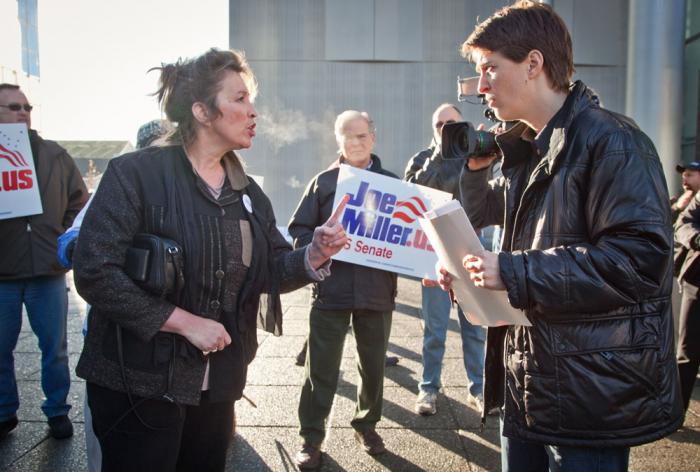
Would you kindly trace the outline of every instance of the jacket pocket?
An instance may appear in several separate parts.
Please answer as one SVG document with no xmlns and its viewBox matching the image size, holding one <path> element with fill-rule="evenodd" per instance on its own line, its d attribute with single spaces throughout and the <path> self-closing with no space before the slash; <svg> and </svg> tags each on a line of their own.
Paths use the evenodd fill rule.
<svg viewBox="0 0 700 472">
<path fill-rule="evenodd" d="M 148 343 L 142 340 L 128 329 L 122 328 L 122 358 L 126 368 L 148 373 L 161 374 L 167 373 L 172 356 L 174 338 L 170 333 L 157 333 Z M 104 357 L 118 364 L 120 363 L 116 324 L 110 321 L 104 335 L 102 348 Z"/>
<path fill-rule="evenodd" d="M 552 336 L 552 350 L 555 362 L 557 400 L 560 405 L 559 425 L 562 430 L 583 433 L 619 431 L 641 427 L 658 421 L 660 413 L 660 361 L 659 357 L 661 318 L 659 314 L 646 314 L 638 316 L 594 321 L 586 323 L 550 325 Z"/>
</svg>

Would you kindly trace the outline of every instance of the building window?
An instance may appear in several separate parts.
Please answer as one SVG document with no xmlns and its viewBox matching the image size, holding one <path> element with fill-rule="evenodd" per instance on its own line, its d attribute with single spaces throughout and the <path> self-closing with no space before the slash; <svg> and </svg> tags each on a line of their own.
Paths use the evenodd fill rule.
<svg viewBox="0 0 700 472">
<path fill-rule="evenodd" d="M 37 0 L 18 0 L 18 13 L 21 32 L 22 50 L 22 69 L 28 75 L 40 77 L 39 53 L 38 30 Z"/>
</svg>

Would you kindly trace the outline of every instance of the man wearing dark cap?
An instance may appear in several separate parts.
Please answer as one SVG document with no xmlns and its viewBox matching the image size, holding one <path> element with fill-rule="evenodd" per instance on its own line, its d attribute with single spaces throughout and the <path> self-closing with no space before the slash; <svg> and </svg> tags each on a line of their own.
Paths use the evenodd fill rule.
<svg viewBox="0 0 700 472">
<path fill-rule="evenodd" d="M 674 251 L 674 266 L 681 289 L 682 296 L 680 308 L 677 350 L 676 354 L 681 386 L 681 392 L 685 410 L 687 411 L 700 364 L 700 301 L 697 296 L 700 285 L 700 211 L 700 162 L 693 161 L 686 165 L 679 165 L 675 168 L 682 176 L 682 184 L 685 191 L 672 204 L 672 209 L 676 217 L 674 231 L 675 244 Z"/>
<path fill-rule="evenodd" d="M 679 196 L 671 199 L 673 218 L 674 222 L 677 217 L 688 205 L 697 191 L 700 190 L 700 162 L 694 161 L 686 165 L 677 165 L 676 168 L 677 172 L 681 174 L 682 180 L 682 185 L 684 192 Z"/>
<path fill-rule="evenodd" d="M 136 149 L 142 149 L 155 144 L 162 138 L 163 138 L 174 130 L 173 126 L 169 121 L 161 119 L 155 119 L 142 125 L 138 130 L 137 134 Z"/>
</svg>

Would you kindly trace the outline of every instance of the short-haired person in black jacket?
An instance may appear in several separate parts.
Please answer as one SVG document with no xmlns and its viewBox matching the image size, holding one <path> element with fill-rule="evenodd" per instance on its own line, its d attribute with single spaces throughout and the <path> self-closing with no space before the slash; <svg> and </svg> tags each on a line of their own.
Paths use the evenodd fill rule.
<svg viewBox="0 0 700 472">
<path fill-rule="evenodd" d="M 332 275 L 313 285 L 313 297 L 309 323 L 308 347 L 303 385 L 298 410 L 303 445 L 296 457 L 296 464 L 302 469 L 318 468 L 321 458 L 321 446 L 326 434 L 325 424 L 331 409 L 336 391 L 344 343 L 348 327 L 352 326 L 355 341 L 359 380 L 356 411 L 351 425 L 355 430 L 355 438 L 369 454 L 381 454 L 386 447 L 374 428 L 382 414 L 384 368 L 398 279 L 395 273 L 335 260 L 332 264 Z M 396 178 L 394 174 L 382 168 L 381 160 L 372 153 L 376 134 L 368 113 L 348 110 L 338 115 L 335 125 L 335 135 L 341 154 L 333 166 L 312 179 L 290 221 L 288 228 L 296 247 L 307 244 L 318 221 L 325 221 L 332 212 L 340 163 Z"/>
<path fill-rule="evenodd" d="M 590 89 L 581 82 L 570 83 L 573 72 L 572 43 L 564 21 L 547 5 L 526 0 L 500 10 L 477 26 L 463 45 L 463 53 L 474 61 L 480 77 L 479 89 L 500 120 L 516 122 L 514 126 L 495 138 L 503 153 L 502 178 L 488 182 L 486 168 L 492 158 L 469 159 L 462 173 L 463 203 L 475 227 L 504 222 L 503 252 L 465 257 L 463 263 L 476 286 L 506 291 L 512 307 L 523 310 L 533 326 L 488 328 L 484 394 L 485 407 L 502 406 L 502 470 L 627 471 L 630 447 L 659 439 L 675 431 L 682 424 L 683 412 L 673 346 L 672 287 L 672 237 L 669 199 L 662 167 L 653 143 L 631 119 L 601 108 Z M 452 279 L 442 268 L 440 282 L 446 288 Z"/>
<path fill-rule="evenodd" d="M 76 371 L 86 382 L 88 402 L 103 455 L 102 470 L 223 471 L 232 433 L 234 402 L 242 397 L 249 363 L 254 359 L 258 345 L 256 326 L 260 320 L 263 328 L 279 333 L 281 326 L 280 294 L 323 278 L 330 257 L 348 241 L 335 216 L 312 230 L 305 247 L 293 250 L 278 231 L 271 203 L 257 184 L 246 175 L 235 150 L 249 148 L 256 133 L 255 78 L 242 53 L 212 49 L 198 57 L 162 65 L 158 97 L 169 120 L 178 125 L 167 146 L 150 147 L 111 160 L 84 219 L 74 256 L 75 281 L 79 292 L 92 307 L 85 342 Z M 163 298 L 137 285 L 125 271 L 126 254 L 137 233 L 149 233 L 177 241 L 184 251 L 184 289 Z"/>
</svg>

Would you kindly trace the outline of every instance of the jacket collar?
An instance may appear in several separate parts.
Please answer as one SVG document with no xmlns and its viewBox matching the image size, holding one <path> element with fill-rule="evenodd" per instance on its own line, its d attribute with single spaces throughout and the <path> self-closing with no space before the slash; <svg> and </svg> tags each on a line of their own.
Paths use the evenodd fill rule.
<svg viewBox="0 0 700 472">
<path fill-rule="evenodd" d="M 566 144 L 566 134 L 576 116 L 584 110 L 592 106 L 598 106 L 598 97 L 580 81 L 576 81 L 571 87 L 568 95 L 562 107 L 555 115 L 546 126 L 552 126 L 549 141 L 548 150 L 541 160 L 532 176 L 532 180 L 541 180 L 552 175 L 560 155 Z M 521 164 L 525 161 L 532 158 L 531 145 L 522 139 L 528 132 L 528 126 L 522 122 L 518 122 L 509 130 L 495 138 L 504 155 L 503 166 L 504 170 Z"/>
<path fill-rule="evenodd" d="M 378 172 L 382 169 L 381 160 L 375 154 L 371 154 L 371 165 L 366 170 L 374 172 Z M 330 164 L 326 170 L 330 170 L 335 168 L 339 168 L 340 164 L 346 163 L 344 158 L 341 154 L 337 159 Z"/>
<path fill-rule="evenodd" d="M 240 158 L 235 152 L 231 151 L 224 155 L 223 160 L 225 170 L 232 188 L 238 191 L 243 190 L 250 183 L 248 178 L 245 173 L 244 167 Z"/>
</svg>

